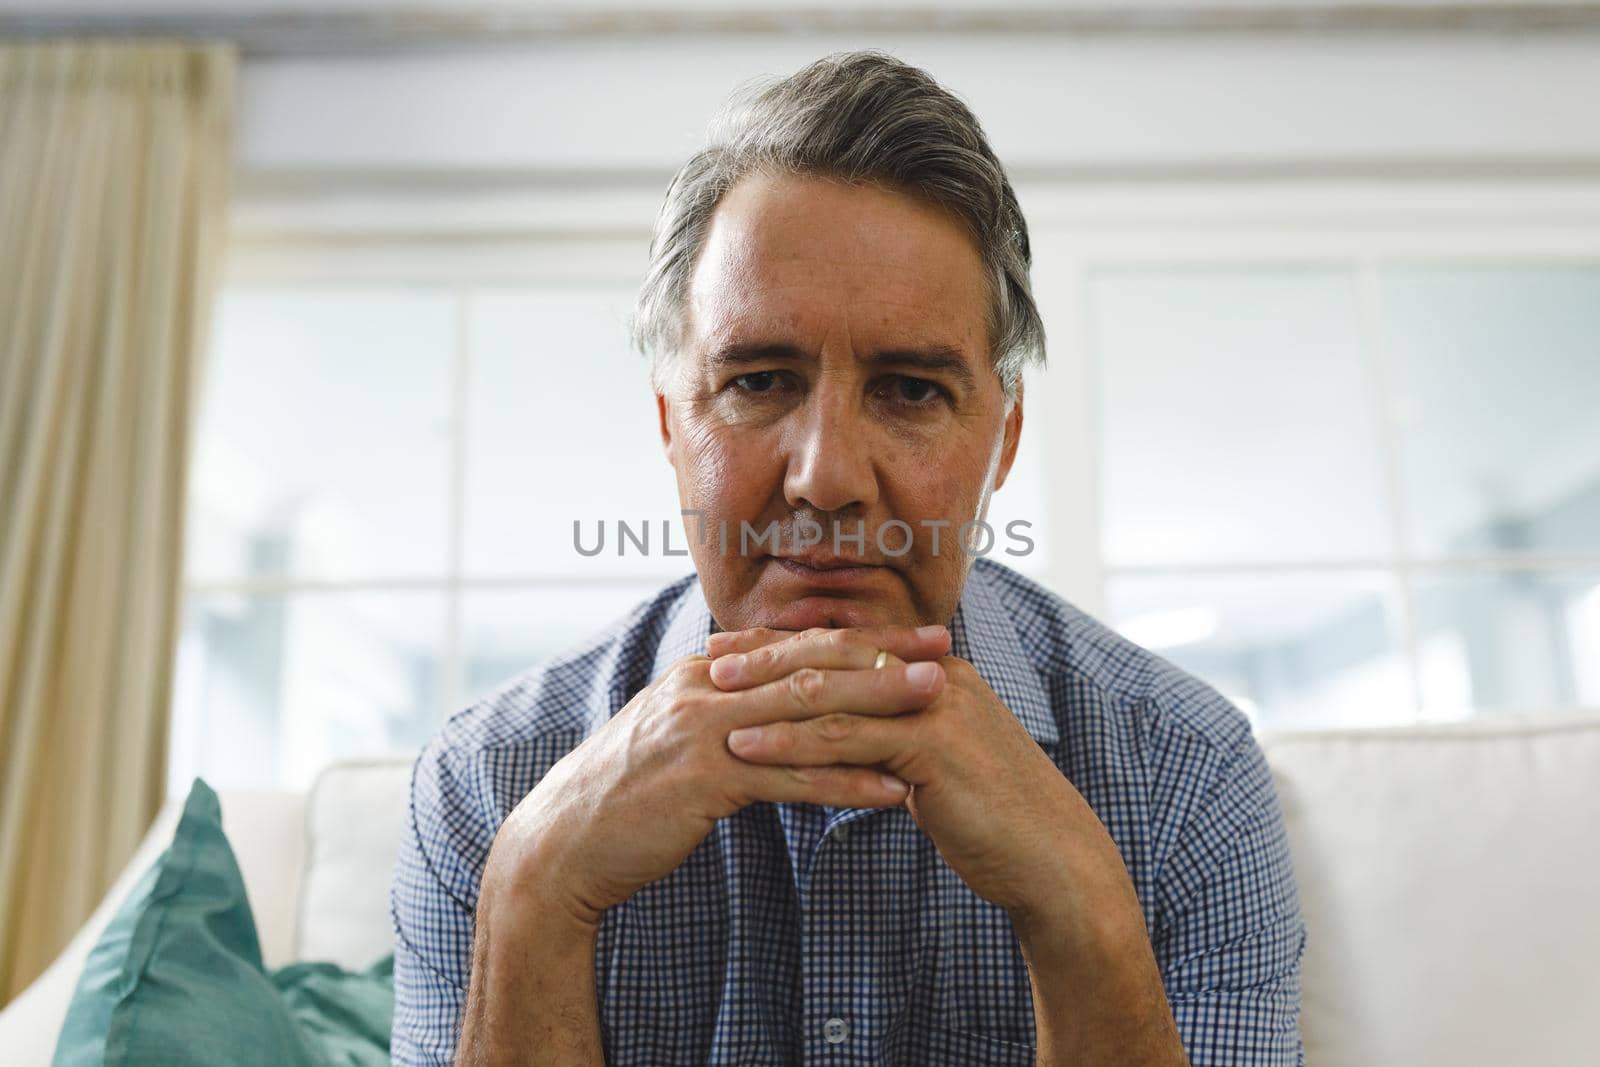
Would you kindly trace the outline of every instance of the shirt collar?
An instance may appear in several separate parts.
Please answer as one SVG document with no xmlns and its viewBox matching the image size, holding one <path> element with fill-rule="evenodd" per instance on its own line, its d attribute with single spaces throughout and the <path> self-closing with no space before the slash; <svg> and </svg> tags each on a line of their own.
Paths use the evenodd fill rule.
<svg viewBox="0 0 1600 1067">
<path fill-rule="evenodd" d="M 1054 747 L 1060 740 L 1056 716 L 1037 669 L 1026 654 L 1012 618 L 998 598 L 981 567 L 974 565 L 968 575 L 955 616 L 950 625 L 953 655 L 966 659 L 1039 744 Z"/>
<path fill-rule="evenodd" d="M 1057 745 L 1060 739 L 1056 719 L 1037 670 L 1023 651 L 1020 637 L 981 568 L 975 566 L 969 571 L 955 616 L 951 622 L 952 654 L 967 660 L 1040 745 Z M 698 578 L 688 584 L 658 646 L 650 678 L 659 678 L 671 664 L 689 655 L 705 654 L 707 637 L 717 630 Z"/>
<path fill-rule="evenodd" d="M 699 581 L 697 577 L 689 583 L 680 598 L 659 644 L 650 676 L 652 680 L 659 678 L 674 663 L 690 655 L 706 654 L 707 637 L 716 629 Z"/>
</svg>

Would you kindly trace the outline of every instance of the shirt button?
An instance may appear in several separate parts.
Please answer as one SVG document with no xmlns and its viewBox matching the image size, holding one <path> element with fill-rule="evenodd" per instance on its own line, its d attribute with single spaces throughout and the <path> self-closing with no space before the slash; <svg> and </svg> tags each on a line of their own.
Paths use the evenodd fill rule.
<svg viewBox="0 0 1600 1067">
<path fill-rule="evenodd" d="M 838 1044 L 844 1042 L 848 1037 L 848 1026 L 842 1018 L 834 1017 L 825 1021 L 823 1028 L 824 1039 L 831 1044 Z"/>
<path fill-rule="evenodd" d="M 840 843 L 847 841 L 850 834 L 850 829 L 848 825 L 840 825 L 831 830 L 831 836 L 834 841 Z"/>
</svg>

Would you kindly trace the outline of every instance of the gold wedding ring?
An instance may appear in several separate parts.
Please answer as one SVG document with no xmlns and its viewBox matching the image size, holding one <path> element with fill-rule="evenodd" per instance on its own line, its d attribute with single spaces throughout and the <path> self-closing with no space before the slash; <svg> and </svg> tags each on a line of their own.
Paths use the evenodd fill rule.
<svg viewBox="0 0 1600 1067">
<path fill-rule="evenodd" d="M 873 669 L 882 669 L 888 662 L 890 654 L 887 650 L 880 650 L 877 655 L 873 665 Z"/>
</svg>

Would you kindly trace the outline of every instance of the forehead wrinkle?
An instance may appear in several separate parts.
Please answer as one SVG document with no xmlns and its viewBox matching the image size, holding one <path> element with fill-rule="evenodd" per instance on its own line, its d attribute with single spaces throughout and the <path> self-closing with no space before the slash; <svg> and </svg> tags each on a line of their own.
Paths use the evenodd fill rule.
<svg viewBox="0 0 1600 1067">
<path fill-rule="evenodd" d="M 772 308 L 759 299 L 717 301 L 721 306 L 705 321 L 699 348 L 708 362 L 725 363 L 736 361 L 722 358 L 733 351 L 738 362 L 750 362 L 752 350 L 766 348 L 765 358 L 786 358 L 780 349 L 794 349 L 787 359 L 801 353 L 814 360 L 829 347 L 831 337 L 842 334 L 844 348 L 862 362 L 889 363 L 895 353 L 921 354 L 924 366 L 938 370 L 926 356 L 955 353 L 964 366 L 943 368 L 969 380 L 983 361 L 975 352 L 981 349 L 985 324 L 981 321 L 941 320 L 939 304 L 917 300 L 859 299 L 847 302 L 841 315 L 838 306 L 817 314 L 808 307 L 782 303 Z M 901 361 L 915 365 L 917 357 Z"/>
<path fill-rule="evenodd" d="M 735 283 L 759 292 L 779 292 L 795 289 L 816 289 L 851 294 L 845 298 L 853 302 L 884 298 L 885 293 L 902 294 L 907 298 L 893 301 L 899 303 L 944 304 L 954 294 L 964 290 L 958 279 L 942 277 L 938 273 L 919 269 L 895 259 L 853 259 L 830 256 L 786 256 L 781 262 L 749 255 L 736 271 L 718 271 L 705 280 L 708 287 Z M 815 269 L 819 263 L 826 269 Z"/>
<path fill-rule="evenodd" d="M 789 241 L 761 241 L 749 232 L 714 236 L 708 243 L 691 279 L 690 292 L 726 288 L 732 284 L 757 291 L 802 288 L 880 292 L 886 288 L 926 292 L 928 303 L 945 303 L 952 291 L 965 290 L 962 279 L 916 268 L 915 263 L 877 243 L 857 241 L 858 249 L 841 251 L 829 248 L 812 251 L 797 249 Z M 938 258 L 948 264 L 954 257 L 941 253 Z"/>
<path fill-rule="evenodd" d="M 697 287 L 691 295 L 691 304 L 712 314 L 704 316 L 709 320 L 748 315 L 763 322 L 804 316 L 814 303 L 831 312 L 840 308 L 857 309 L 870 313 L 878 308 L 910 311 L 919 323 L 938 317 L 946 317 L 958 331 L 969 324 L 983 328 L 983 308 L 975 308 L 976 324 L 963 323 L 955 312 L 959 305 L 940 286 L 927 293 L 913 291 L 914 286 L 880 282 L 875 284 L 843 285 L 820 279 L 755 281 L 729 286 Z M 795 301 L 785 299 L 783 294 L 799 291 L 809 294 L 821 289 L 833 295 Z M 865 290 L 846 293 L 846 289 Z"/>
<path fill-rule="evenodd" d="M 857 215 L 853 222 L 824 232 L 792 225 L 809 216 L 789 197 L 764 198 L 764 214 L 717 211 L 702 256 L 690 278 L 689 309 L 705 349 L 744 336 L 756 341 L 804 341 L 807 334 L 832 332 L 843 325 L 847 333 L 863 333 L 887 343 L 863 346 L 872 349 L 951 341 L 983 348 L 988 332 L 986 289 L 969 287 L 964 267 L 972 256 L 957 253 L 938 233 L 909 233 L 902 224 Z M 939 264 L 930 270 L 923 266 L 932 256 Z M 936 332 L 925 329 L 930 321 L 939 323 Z M 921 251 L 907 257 L 908 245 Z"/>
</svg>

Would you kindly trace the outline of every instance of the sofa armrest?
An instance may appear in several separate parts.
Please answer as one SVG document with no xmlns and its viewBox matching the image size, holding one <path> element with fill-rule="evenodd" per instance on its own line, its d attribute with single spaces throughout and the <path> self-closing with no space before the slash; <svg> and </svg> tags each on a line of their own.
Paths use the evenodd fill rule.
<svg viewBox="0 0 1600 1067">
<path fill-rule="evenodd" d="M 54 1048 L 78 980 L 91 950 L 140 878 L 170 844 L 182 811 L 182 797 L 169 800 L 91 917 L 45 971 L 0 1012 L 0 1045 L 7 1063 L 23 1067 L 47 1067 L 53 1057 Z"/>
</svg>

